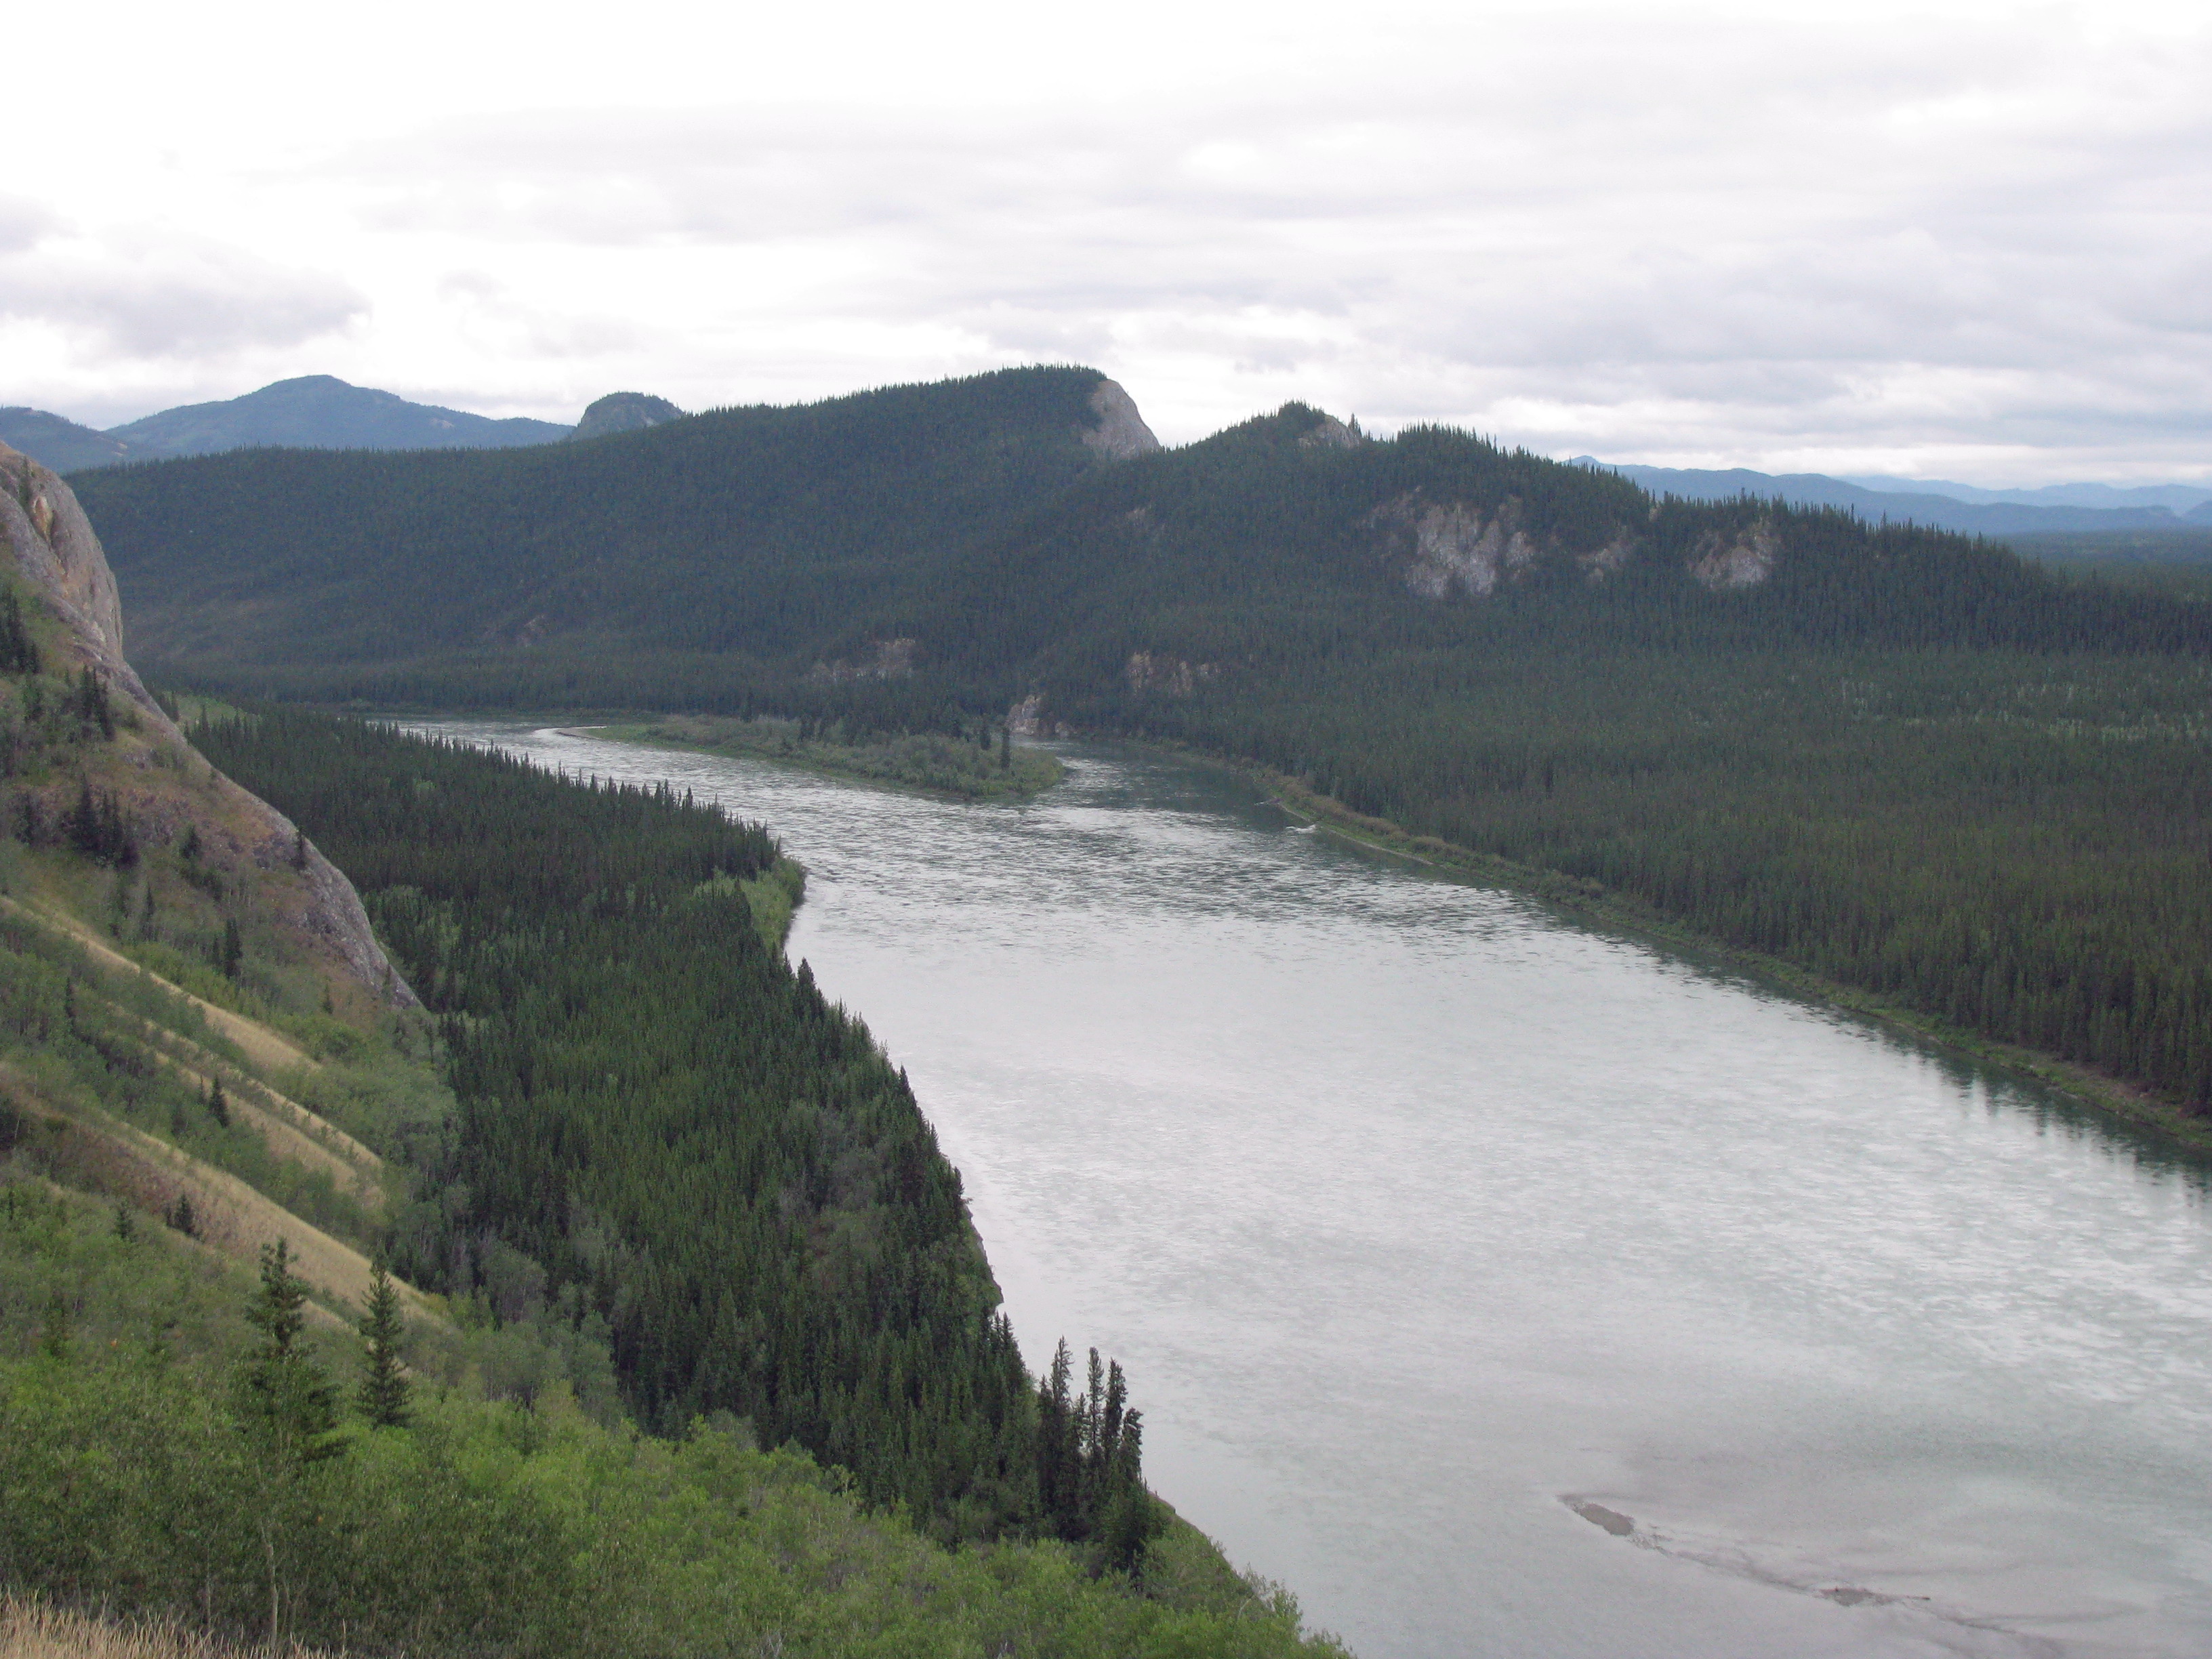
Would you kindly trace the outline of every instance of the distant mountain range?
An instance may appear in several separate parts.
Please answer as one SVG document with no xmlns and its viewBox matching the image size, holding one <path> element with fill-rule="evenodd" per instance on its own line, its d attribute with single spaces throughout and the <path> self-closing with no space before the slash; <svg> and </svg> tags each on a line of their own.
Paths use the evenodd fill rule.
<svg viewBox="0 0 2212 1659">
<path fill-rule="evenodd" d="M 1618 473 L 1654 493 L 1699 501 L 1721 501 L 1747 495 L 1803 506 L 1838 506 L 1871 521 L 1911 522 L 1925 527 L 1994 536 L 2212 527 L 2212 488 L 2172 484 L 2124 489 L 2096 483 L 2054 485 L 2035 490 L 1996 491 L 1956 483 L 1888 477 L 1847 479 L 1817 474 L 1771 475 L 1746 469 L 1696 470 L 1607 463 L 1582 455 L 1572 465 Z"/>
<path fill-rule="evenodd" d="M 1887 493 L 1936 494 L 1977 504 L 2008 504 L 2039 507 L 2072 507 L 2110 509 L 2163 507 L 2179 515 L 2212 500 L 2212 485 L 2165 484 L 2123 488 L 2098 483 L 2055 484 L 2032 489 L 1994 489 L 1945 480 L 1910 479 L 1887 475 L 1846 475 L 1843 481 Z"/>
<path fill-rule="evenodd" d="M 481 449 L 520 447 L 642 428 L 683 417 L 685 412 L 665 399 L 634 392 L 612 393 L 591 404 L 576 427 L 526 418 L 497 419 L 438 406 L 414 403 L 387 392 L 356 386 L 331 376 L 314 375 L 279 381 L 235 398 L 173 408 L 102 432 L 27 406 L 0 409 L 0 440 L 59 472 L 74 472 L 131 461 L 182 458 L 252 447 L 392 450 Z"/>
</svg>

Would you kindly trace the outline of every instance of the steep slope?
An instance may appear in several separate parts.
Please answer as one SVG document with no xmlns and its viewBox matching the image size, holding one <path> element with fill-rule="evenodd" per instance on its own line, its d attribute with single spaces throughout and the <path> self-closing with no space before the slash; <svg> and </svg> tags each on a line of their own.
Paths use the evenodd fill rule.
<svg viewBox="0 0 2212 1659">
<path fill-rule="evenodd" d="M 882 599 L 924 553 L 972 544 L 1099 467 L 1152 441 L 1124 395 L 1091 371 L 1029 369 L 929 386 L 898 386 L 803 407 L 725 410 L 594 441 L 489 454 L 391 455 L 268 451 L 88 475 L 82 486 L 130 592 L 138 652 L 165 673 L 240 684 L 285 684 L 284 672 L 327 678 L 337 665 L 502 654 L 558 664 L 581 677 L 575 696 L 610 699 L 611 661 L 633 654 L 736 656 L 805 665 L 816 642 Z"/>
<path fill-rule="evenodd" d="M 362 1103 L 437 1090 L 427 1070 L 404 1066 L 378 1082 L 353 1063 L 383 1052 L 380 1030 L 416 1000 L 379 945 L 353 886 L 289 820 L 210 767 L 149 693 L 122 654 L 123 628 L 112 574 L 68 485 L 17 452 L 0 447 L 0 1161 L 99 1194 L 150 1226 L 161 1221 L 216 1252 L 250 1261 L 263 1244 L 287 1239 L 312 1287 L 341 1308 L 365 1296 L 377 1228 L 401 1184 L 385 1157 L 324 1115 L 325 1098 Z M 406 1290 L 413 1311 L 434 1319 L 428 1304 Z"/>
<path fill-rule="evenodd" d="M 0 540 L 17 583 L 40 672 L 23 678 L 15 712 L 5 720 L 8 809 L 22 840 L 60 834 L 79 797 L 94 796 L 131 826 L 142 848 L 191 847 L 196 892 L 228 889 L 251 900 L 251 915 L 228 918 L 265 933 L 333 983 L 377 1005 L 409 1006 L 413 997 L 380 947 L 350 882 L 283 816 L 207 765 L 150 695 L 123 653 L 123 624 L 117 585 L 100 544 L 69 484 L 19 453 L 0 446 Z M 59 685 L 79 684 L 73 708 Z"/>
<path fill-rule="evenodd" d="M 520 418 L 497 419 L 406 400 L 391 392 L 353 386 L 330 375 L 312 375 L 279 381 L 239 398 L 173 408 L 111 429 L 106 435 L 126 446 L 131 458 L 194 456 L 254 447 L 277 446 L 331 449 L 479 449 L 544 444 L 567 437 L 568 429 L 551 422 Z"/>
</svg>

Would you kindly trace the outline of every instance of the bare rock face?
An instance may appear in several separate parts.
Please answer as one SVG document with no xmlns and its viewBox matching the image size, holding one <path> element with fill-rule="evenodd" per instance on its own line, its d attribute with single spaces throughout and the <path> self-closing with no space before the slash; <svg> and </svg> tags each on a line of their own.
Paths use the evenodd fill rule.
<svg viewBox="0 0 2212 1659">
<path fill-rule="evenodd" d="M 1298 440 L 1300 448 L 1310 450 L 1349 449 L 1359 447 L 1366 440 L 1354 427 L 1323 413 L 1319 421 Z"/>
<path fill-rule="evenodd" d="M 1701 540 L 1688 566 L 1689 574 L 1710 591 L 1748 588 L 1763 584 L 1770 577 L 1781 544 L 1771 523 L 1761 521 L 1730 539 L 1717 532 L 1709 532 Z"/>
<path fill-rule="evenodd" d="M 1403 579 L 1410 590 L 1425 598 L 1441 600 L 1456 589 L 1474 597 L 1487 597 L 1505 580 L 1535 563 L 1541 550 L 1538 543 L 1522 528 L 1519 501 L 1510 499 L 1487 517 L 1476 508 L 1461 503 L 1426 504 L 1404 499 L 1382 509 L 1382 515 L 1411 528 L 1414 547 Z"/>
<path fill-rule="evenodd" d="M 1508 498 L 1489 511 L 1464 502 L 1431 502 L 1414 493 L 1389 501 L 1369 516 L 1368 524 L 1382 533 L 1384 556 L 1406 558 L 1402 579 L 1411 592 L 1439 601 L 1457 594 L 1483 599 L 1543 565 L 1567 565 L 1595 584 L 1623 568 L 1635 554 L 1638 543 L 1624 526 L 1601 545 L 1576 551 L 1561 546 L 1558 537 L 1529 531 L 1519 498 Z"/>
<path fill-rule="evenodd" d="M 111 693 L 129 699 L 145 741 L 183 750 L 212 786 L 205 794 L 161 781 L 176 774 L 149 772 L 132 800 L 133 814 L 164 836 L 181 834 L 186 820 L 192 823 L 217 861 L 291 874 L 270 884 L 270 902 L 278 918 L 339 970 L 391 1006 L 417 1006 L 416 998 L 386 956 L 350 881 L 301 836 L 292 821 L 210 767 L 155 701 L 123 655 L 123 624 L 118 588 L 102 549 L 73 493 L 59 477 L 9 447 L 0 444 L 0 535 L 16 570 L 68 628 L 69 668 L 91 667 Z"/>
<path fill-rule="evenodd" d="M 1123 461 L 1160 450 L 1162 446 L 1144 420 L 1133 398 L 1122 386 L 1112 380 L 1102 379 L 1091 396 L 1090 407 L 1097 418 L 1097 425 L 1081 433 L 1081 442 L 1103 459 Z"/>
</svg>

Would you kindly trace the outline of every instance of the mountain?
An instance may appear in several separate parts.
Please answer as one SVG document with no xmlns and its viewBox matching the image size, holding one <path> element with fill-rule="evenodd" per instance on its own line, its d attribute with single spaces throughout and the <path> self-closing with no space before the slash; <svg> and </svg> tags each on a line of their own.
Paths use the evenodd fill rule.
<svg viewBox="0 0 2212 1659">
<path fill-rule="evenodd" d="M 131 444 L 46 411 L 19 406 L 0 409 L 0 442 L 57 472 L 70 472 L 93 467 L 110 465 L 134 457 Z"/>
<path fill-rule="evenodd" d="M 248 447 L 276 446 L 328 449 L 465 449 L 500 448 L 553 442 L 568 435 L 568 429 L 550 422 L 520 418 L 496 419 L 405 400 L 391 392 L 355 386 L 330 375 L 314 375 L 279 381 L 236 398 L 170 409 L 112 429 L 108 435 L 131 446 L 135 455 L 190 456 Z"/>
<path fill-rule="evenodd" d="M 131 591 L 149 658 L 175 678 L 327 699 L 722 709 L 819 699 L 899 703 L 894 722 L 934 722 L 950 699 L 1001 706 L 1033 692 L 1110 725 L 1135 681 L 1234 662 L 1279 663 L 1415 641 L 1441 651 L 1491 648 L 1507 637 L 1982 645 L 2196 639 L 2197 614 L 2053 583 L 2007 553 L 1923 530 L 1741 500 L 1657 504 L 1627 477 L 1501 450 L 1462 433 L 1420 428 L 1379 443 L 1299 404 L 1175 452 L 1160 451 L 1122 390 L 1091 370 L 1026 369 L 786 408 L 720 410 L 574 447 L 472 455 L 259 452 L 89 474 L 82 483 Z"/>
<path fill-rule="evenodd" d="M 2161 507 L 2179 515 L 2212 501 L 2212 487 L 2185 484 L 2119 487 L 2097 483 L 2065 483 L 2018 489 L 1989 489 L 1948 481 L 1911 479 L 1887 475 L 1850 475 L 1842 481 L 1883 492 L 1947 495 L 1968 503 L 2115 509 Z"/>
<path fill-rule="evenodd" d="M 1163 738 L 1270 770 L 1301 809 L 1567 902 L 1618 902 L 1617 919 L 1689 927 L 1956 1036 L 2034 1049 L 2211 1115 L 2212 769 L 2199 737 L 2212 609 L 2172 594 L 2054 574 L 1992 542 L 1869 514 L 1860 499 L 1792 506 L 1791 487 L 1854 491 L 1841 481 L 1705 474 L 1705 500 L 1426 427 L 1380 442 L 1295 403 L 1179 450 L 1160 450 L 1121 389 L 1091 370 L 1031 368 L 784 409 L 726 410 L 550 451 L 399 455 L 266 451 L 93 472 L 82 482 L 162 672 L 223 688 L 373 706 L 667 708 L 799 717 L 810 733 L 1084 732 Z M 1934 500 L 1973 523 L 2129 515 Z"/>
<path fill-rule="evenodd" d="M 520 653 L 536 659 L 709 656 L 726 664 L 800 655 L 884 599 L 919 558 L 974 544 L 1124 455 L 1158 447 L 1125 392 L 1091 370 L 1037 368 L 866 392 L 804 407 L 722 410 L 580 444 L 478 453 L 390 453 L 269 450 L 94 472 L 79 481 L 128 586 L 143 652 L 168 674 L 210 679 L 271 667 L 308 668 Z M 575 695 L 603 697 L 608 672 L 594 668 Z"/>
<path fill-rule="evenodd" d="M 1608 471 L 1632 479 L 1656 495 L 1672 495 L 1692 500 L 1718 501 L 1745 495 L 1802 505 L 1843 507 L 1870 520 L 1910 522 L 1929 528 L 1997 537 L 2017 533 L 2086 532 L 2173 527 L 2179 520 L 2165 506 L 2114 507 L 1967 501 L 1946 494 L 1876 488 L 1820 474 L 1771 475 L 1747 469 L 1698 470 L 1605 463 L 1583 455 L 1571 464 Z"/>
<path fill-rule="evenodd" d="M 685 412 L 668 400 L 648 394 L 625 392 L 609 394 L 589 404 L 574 429 L 567 434 L 569 439 L 581 441 L 621 432 L 642 429 L 684 417 Z"/>
</svg>

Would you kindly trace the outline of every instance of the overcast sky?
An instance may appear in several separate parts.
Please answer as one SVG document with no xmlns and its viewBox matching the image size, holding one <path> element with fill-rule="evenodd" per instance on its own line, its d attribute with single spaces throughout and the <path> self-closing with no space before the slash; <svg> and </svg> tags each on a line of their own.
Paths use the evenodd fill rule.
<svg viewBox="0 0 2212 1659">
<path fill-rule="evenodd" d="M 607 390 L 658 392 L 688 407 L 788 400 L 1040 360 L 1092 364 L 1121 380 L 1170 443 L 1297 397 L 1380 428 L 1444 420 L 1556 455 L 2022 482 L 2212 478 L 2212 27 L 2203 4 L 1752 6 L 1102 3 L 916 6 L 383 3 L 373 8 L 126 1 L 52 9 L 13 32 L 6 95 L 10 164 L 0 176 L 0 397 L 101 425 L 313 372 L 470 410 L 568 420 Z"/>
</svg>

